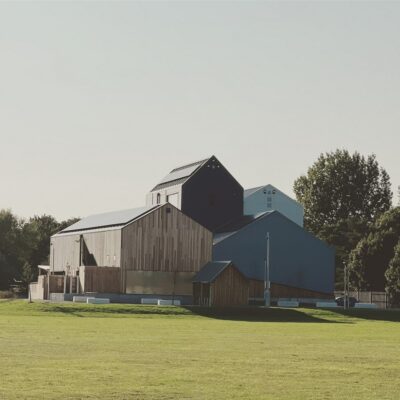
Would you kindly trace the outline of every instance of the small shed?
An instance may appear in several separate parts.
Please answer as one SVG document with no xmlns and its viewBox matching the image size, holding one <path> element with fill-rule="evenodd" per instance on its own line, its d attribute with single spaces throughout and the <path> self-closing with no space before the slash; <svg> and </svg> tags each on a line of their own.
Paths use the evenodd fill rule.
<svg viewBox="0 0 400 400">
<path fill-rule="evenodd" d="M 231 261 L 217 261 L 208 263 L 193 277 L 193 299 L 195 305 L 216 306 L 237 306 L 248 305 L 249 293 L 249 281 L 234 265 Z"/>
</svg>

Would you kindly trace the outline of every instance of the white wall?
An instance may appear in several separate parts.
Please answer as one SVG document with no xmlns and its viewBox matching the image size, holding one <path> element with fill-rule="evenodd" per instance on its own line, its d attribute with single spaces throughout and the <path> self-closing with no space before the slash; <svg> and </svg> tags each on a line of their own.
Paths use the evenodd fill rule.
<svg viewBox="0 0 400 400">
<path fill-rule="evenodd" d="M 182 185 L 176 185 L 172 186 L 158 190 L 156 190 L 153 192 L 149 192 L 146 196 L 146 206 L 157 206 L 157 193 L 160 193 L 160 204 L 164 204 L 168 202 L 176 207 L 176 208 L 181 209 L 181 191 Z"/>
<path fill-rule="evenodd" d="M 250 195 L 244 198 L 244 214 L 248 215 L 268 211 L 276 210 L 303 228 L 304 214 L 304 210 L 302 205 L 279 190 L 271 185 L 267 185 L 261 188 Z"/>
</svg>

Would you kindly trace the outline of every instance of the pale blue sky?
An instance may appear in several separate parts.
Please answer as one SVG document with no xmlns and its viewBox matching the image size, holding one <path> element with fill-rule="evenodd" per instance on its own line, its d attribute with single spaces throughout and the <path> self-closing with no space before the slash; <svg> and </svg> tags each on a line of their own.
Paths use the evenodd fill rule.
<svg viewBox="0 0 400 400">
<path fill-rule="evenodd" d="M 215 154 L 245 188 L 270 183 L 291 195 L 293 181 L 311 165 L 321 152 L 344 148 L 365 154 L 376 153 L 379 162 L 390 174 L 394 186 L 400 185 L 400 3 L 370 2 L 245 2 L 128 3 L 107 2 L 0 3 L 0 208 L 10 208 L 21 216 L 47 213 L 63 218 L 144 205 L 145 193 L 173 167 Z"/>
</svg>

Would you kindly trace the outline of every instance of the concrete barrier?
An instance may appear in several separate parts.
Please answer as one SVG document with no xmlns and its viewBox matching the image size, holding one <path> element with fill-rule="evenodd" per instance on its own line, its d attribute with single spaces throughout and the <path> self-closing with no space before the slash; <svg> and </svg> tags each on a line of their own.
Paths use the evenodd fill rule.
<svg viewBox="0 0 400 400">
<path fill-rule="evenodd" d="M 279 308 L 280 307 L 297 307 L 299 306 L 299 302 L 297 301 L 282 300 L 278 300 L 277 304 Z"/>
<path fill-rule="evenodd" d="M 373 303 L 356 303 L 355 306 L 355 308 L 372 309 L 376 309 L 378 308 L 377 304 Z"/>
<path fill-rule="evenodd" d="M 110 303 L 110 299 L 108 298 L 87 298 L 87 304 L 108 304 Z"/>
<path fill-rule="evenodd" d="M 317 302 L 316 305 L 316 307 L 321 308 L 338 308 L 339 306 L 334 302 Z"/>
<path fill-rule="evenodd" d="M 165 300 L 159 299 L 157 304 L 160 306 L 163 305 L 179 305 L 180 307 L 181 303 L 180 300 Z"/>
<path fill-rule="evenodd" d="M 156 305 L 158 304 L 158 299 L 156 298 L 141 298 L 141 304 Z"/>
<path fill-rule="evenodd" d="M 72 301 L 76 303 L 87 303 L 87 299 L 92 299 L 95 297 L 83 296 L 73 296 L 73 297 Z"/>
</svg>

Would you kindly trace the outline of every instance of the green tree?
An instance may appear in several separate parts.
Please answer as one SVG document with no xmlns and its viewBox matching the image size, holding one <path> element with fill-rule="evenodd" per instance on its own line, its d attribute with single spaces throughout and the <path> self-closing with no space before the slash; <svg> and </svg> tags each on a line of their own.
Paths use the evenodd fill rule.
<svg viewBox="0 0 400 400">
<path fill-rule="evenodd" d="M 336 286 L 336 290 L 342 290 L 344 285 L 343 283 L 344 279 L 344 264 L 348 262 L 348 258 L 350 253 L 367 233 L 368 231 L 368 224 L 364 221 L 360 220 L 357 218 L 350 218 L 346 220 L 341 220 L 334 224 L 325 225 L 318 234 L 319 238 L 335 247 L 335 258 L 336 272 L 335 276 Z"/>
<path fill-rule="evenodd" d="M 317 161 L 308 169 L 307 174 L 299 177 L 294 184 L 294 190 L 297 200 L 304 206 L 305 214 L 304 219 L 305 227 L 317 235 L 327 225 L 334 225 L 349 218 L 355 218 L 369 223 L 374 221 L 376 217 L 390 208 L 392 195 L 389 177 L 385 170 L 378 165 L 375 155 L 370 155 L 366 158 L 357 152 L 351 154 L 346 150 L 338 150 L 334 152 L 321 154 Z"/>
<path fill-rule="evenodd" d="M 37 265 L 48 262 L 50 247 L 50 237 L 55 233 L 76 222 L 78 218 L 72 218 L 60 223 L 56 221 L 54 217 L 48 215 L 38 216 L 34 216 L 27 221 L 18 218 L 9 210 L 0 210 L 0 289 L 9 289 L 11 285 L 18 281 L 22 281 L 24 287 L 27 288 L 28 283 L 36 279 L 38 272 Z"/>
<path fill-rule="evenodd" d="M 22 221 L 15 217 L 10 210 L 0 210 L 0 289 L 8 289 L 14 282 L 14 280 L 19 278 L 21 273 L 21 254 L 20 250 L 21 240 L 20 229 Z"/>
<path fill-rule="evenodd" d="M 49 264 L 50 241 L 50 237 L 54 234 L 72 224 L 78 220 L 77 218 L 73 218 L 60 223 L 53 217 L 49 215 L 43 215 L 41 216 L 35 216 L 29 219 L 23 226 L 21 230 L 22 231 L 24 254 L 24 262 L 22 268 L 22 280 L 26 287 L 29 283 L 37 278 L 38 272 L 37 266 L 41 264 Z"/>
<path fill-rule="evenodd" d="M 392 305 L 400 306 L 400 238 L 394 250 L 394 256 L 390 262 L 389 267 L 386 271 L 385 275 L 387 283 L 386 286 L 386 291 L 389 297 L 389 300 Z"/>
<path fill-rule="evenodd" d="M 320 155 L 316 162 L 308 169 L 307 174 L 299 177 L 294 184 L 294 190 L 297 199 L 304 207 L 305 214 L 304 218 L 305 228 L 309 230 L 322 240 L 335 247 L 336 253 L 336 288 L 340 290 L 343 286 L 343 264 L 348 262 L 349 254 L 367 233 L 370 225 L 380 215 L 390 209 L 392 196 L 389 176 L 384 169 L 378 165 L 375 155 L 365 157 L 356 152 L 352 154 L 345 150 L 335 150 L 337 151 Z"/>
<path fill-rule="evenodd" d="M 351 252 L 349 264 L 350 270 L 350 278 L 353 286 L 361 290 L 369 290 L 384 291 L 386 284 L 385 273 L 389 266 L 389 264 L 394 255 L 395 247 L 399 240 L 400 236 L 400 207 L 396 207 L 388 211 L 378 218 L 371 227 L 368 234 L 357 245 L 355 249 Z"/>
</svg>

